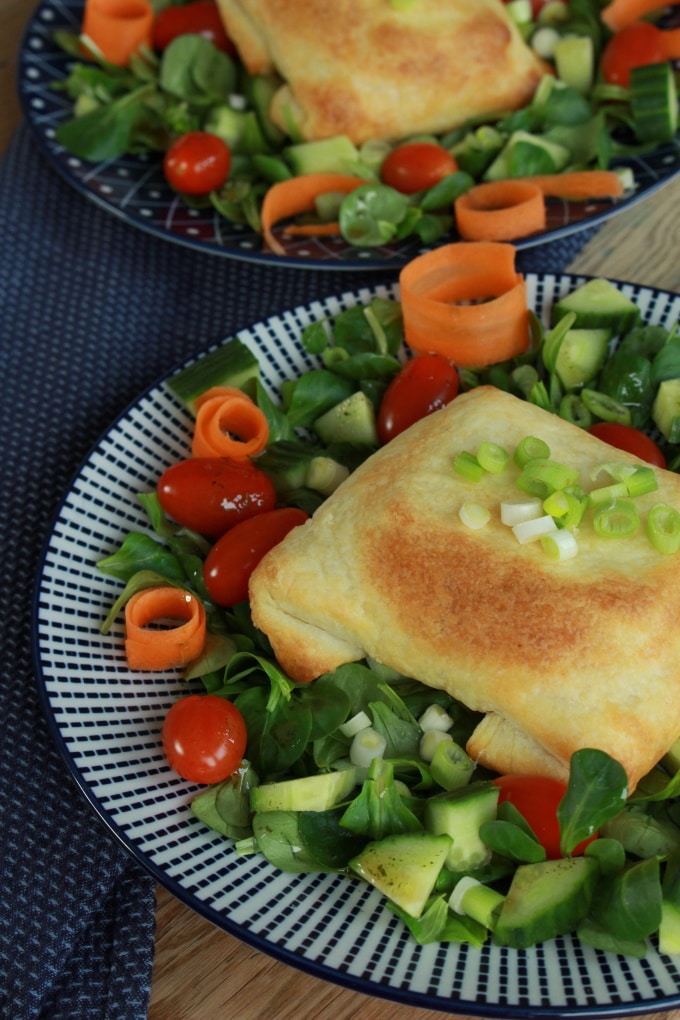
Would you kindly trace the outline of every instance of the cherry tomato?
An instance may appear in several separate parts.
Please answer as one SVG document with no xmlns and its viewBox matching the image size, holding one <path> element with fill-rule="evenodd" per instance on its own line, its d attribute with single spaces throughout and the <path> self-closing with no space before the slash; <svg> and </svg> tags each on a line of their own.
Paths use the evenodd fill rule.
<svg viewBox="0 0 680 1020">
<path fill-rule="evenodd" d="M 664 468 L 666 467 L 666 460 L 664 454 L 655 442 L 643 432 L 629 425 L 611 422 L 600 422 L 590 427 L 588 431 L 610 445 L 624 451 L 628 452 L 653 465 Z"/>
<path fill-rule="evenodd" d="M 458 165 L 454 157 L 443 147 L 434 143 L 424 142 L 415 142 L 402 145 L 394 149 L 384 160 L 381 170 L 381 178 L 383 183 L 404 194 L 413 194 L 419 191 L 428 189 L 438 183 L 441 179 L 457 170 Z"/>
<path fill-rule="evenodd" d="M 163 166 L 165 177 L 172 188 L 179 192 L 191 195 L 206 195 L 222 186 L 228 176 L 231 164 L 231 154 L 229 148 L 221 138 L 208 132 L 194 131 L 181 136 L 175 140 L 165 154 Z"/>
<path fill-rule="evenodd" d="M 205 560 L 203 574 L 209 596 L 216 605 L 230 607 L 248 598 L 248 585 L 251 574 L 262 558 L 294 528 L 302 524 L 308 519 L 308 514 L 297 508 L 289 507 L 271 510 L 241 522 L 225 533 L 212 547 Z"/>
<path fill-rule="evenodd" d="M 630 73 L 632 68 L 663 62 L 667 60 L 663 35 L 662 31 L 652 24 L 644 22 L 635 22 L 615 34 L 607 43 L 601 56 L 601 65 L 604 78 L 607 83 L 628 87 L 630 83 Z"/>
<path fill-rule="evenodd" d="M 162 742 L 165 755 L 171 767 L 183 778 L 192 782 L 211 784 L 223 781 L 239 767 L 246 749 L 247 735 L 244 719 L 236 707 L 229 701 L 216 695 L 189 695 L 175 702 L 166 715 L 162 728 Z"/>
<path fill-rule="evenodd" d="M 425 416 L 443 407 L 457 396 L 459 389 L 459 378 L 455 367 L 442 356 L 435 354 L 420 354 L 409 360 L 390 383 L 383 397 L 378 416 L 378 430 L 380 441 L 384 444 Z"/>
<path fill-rule="evenodd" d="M 176 37 L 187 34 L 195 34 L 200 35 L 212 42 L 217 48 L 230 55 L 235 55 L 236 51 L 234 45 L 227 35 L 216 3 L 211 0 L 194 0 L 188 4 L 166 7 L 155 16 L 152 33 L 152 43 L 156 50 L 163 51 Z"/>
<path fill-rule="evenodd" d="M 181 525 L 211 538 L 218 538 L 238 522 L 274 508 L 276 504 L 276 491 L 269 477 L 250 461 L 238 461 L 215 457 L 185 459 L 173 465 L 162 474 L 157 484 L 158 499 L 166 513 Z"/>
<path fill-rule="evenodd" d="M 508 775 L 495 778 L 494 783 L 500 790 L 499 803 L 511 802 L 527 822 L 544 848 L 548 859 L 557 859 L 561 857 L 559 824 L 557 817 L 557 809 L 566 791 L 566 785 L 552 778 L 529 775 Z M 577 846 L 572 852 L 572 856 L 582 854 L 584 849 L 597 836 L 595 835 Z"/>
</svg>

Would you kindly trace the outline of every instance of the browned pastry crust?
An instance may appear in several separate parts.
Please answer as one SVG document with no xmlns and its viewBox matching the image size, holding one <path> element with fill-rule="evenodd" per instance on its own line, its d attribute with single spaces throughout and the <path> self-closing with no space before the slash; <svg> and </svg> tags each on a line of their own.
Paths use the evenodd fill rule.
<svg viewBox="0 0 680 1020">
<path fill-rule="evenodd" d="M 486 715 L 467 746 L 472 757 L 502 772 L 540 773 L 565 778 L 572 753 L 581 747 L 601 747 L 625 765 L 632 789 L 680 735 L 680 560 L 653 550 L 642 526 L 635 535 L 621 540 L 597 537 L 587 519 L 578 531 L 579 555 L 558 563 L 546 556 L 539 543 L 522 546 L 499 518 L 499 501 L 517 496 L 514 466 L 479 483 L 467 482 L 451 468 L 459 450 L 475 451 L 481 441 L 492 440 L 512 450 L 525 435 L 539 435 L 549 443 L 553 458 L 578 468 L 583 486 L 590 489 L 593 469 L 605 462 L 636 461 L 560 418 L 493 388 L 484 387 L 459 397 L 447 408 L 428 417 L 384 447 L 355 472 L 303 527 L 294 530 L 259 566 L 251 580 L 250 597 L 255 623 L 266 632 L 284 669 L 294 678 L 305 681 L 367 655 L 433 687 L 446 689 L 461 702 Z M 680 508 L 680 476 L 658 469 L 659 490 L 637 500 L 643 520 L 650 505 L 662 501 Z M 492 521 L 479 531 L 469 529 L 458 519 L 459 506 L 470 499 L 489 505 Z"/>
<path fill-rule="evenodd" d="M 292 121 L 303 139 L 317 139 L 344 134 L 357 143 L 374 138 L 398 139 L 421 132 L 445 132 L 472 118 L 504 113 L 527 104 L 545 68 L 524 42 L 501 0 L 418 0 L 401 12 L 387 0 L 218 0 L 223 22 L 250 73 L 278 72 L 284 83 L 272 102 L 271 116 L 285 131 Z"/>
</svg>

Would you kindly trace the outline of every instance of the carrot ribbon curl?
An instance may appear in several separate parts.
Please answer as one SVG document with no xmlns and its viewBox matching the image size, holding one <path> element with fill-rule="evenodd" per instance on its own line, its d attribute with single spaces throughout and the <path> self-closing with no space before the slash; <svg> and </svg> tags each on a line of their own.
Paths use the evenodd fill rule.
<svg viewBox="0 0 680 1020">
<path fill-rule="evenodd" d="M 515 271 L 515 247 L 509 244 L 490 242 L 460 242 L 435 249 L 411 261 L 401 272 L 399 280 L 406 343 L 418 352 L 439 353 L 460 367 L 479 367 L 503 361 L 524 352 L 529 347 L 529 315 L 524 277 Z"/>
<path fill-rule="evenodd" d="M 199 656 L 205 644 L 207 629 L 205 608 L 200 600 L 188 591 L 170 586 L 160 586 L 139 591 L 130 598 L 125 607 L 125 652 L 130 669 L 144 671 L 158 671 L 185 666 Z M 149 627 L 153 622 L 161 625 L 154 630 Z"/>
</svg>

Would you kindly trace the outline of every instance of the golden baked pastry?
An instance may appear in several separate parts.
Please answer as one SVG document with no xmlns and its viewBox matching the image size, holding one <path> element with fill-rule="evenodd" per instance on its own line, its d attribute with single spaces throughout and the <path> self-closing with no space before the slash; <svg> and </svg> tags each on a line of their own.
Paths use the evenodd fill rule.
<svg viewBox="0 0 680 1020">
<path fill-rule="evenodd" d="M 654 550 L 643 526 L 649 507 L 661 501 L 680 509 L 680 475 L 656 468 L 659 490 L 637 498 L 642 523 L 635 535 L 616 539 L 597 536 L 587 515 L 578 532 L 578 555 L 556 563 L 537 541 L 523 546 L 499 516 L 500 501 L 519 497 L 514 465 L 475 484 L 453 470 L 453 459 L 462 449 L 474 453 L 482 441 L 498 442 L 510 453 L 527 434 L 546 440 L 553 459 L 578 469 L 585 490 L 592 489 L 591 473 L 602 463 L 641 463 L 560 418 L 490 386 L 462 395 L 390 442 L 352 474 L 305 525 L 296 529 L 260 563 L 251 580 L 250 599 L 255 623 L 267 633 L 282 667 L 295 679 L 305 681 L 367 655 L 430 686 L 445 689 L 470 708 L 485 714 L 467 746 L 473 758 L 501 772 L 544 774 L 566 779 L 571 754 L 581 747 L 602 748 L 622 763 L 633 788 L 680 735 L 680 559 Z M 458 510 L 469 499 L 489 506 L 490 522 L 477 531 L 461 523 Z"/>
<path fill-rule="evenodd" d="M 345 134 L 357 144 L 372 138 L 400 139 L 419 132 L 445 132 L 473 118 L 502 113 L 524 106 L 531 98 L 545 67 L 523 40 L 501 0 L 417 0 L 401 11 L 388 0 L 218 0 L 222 18 L 246 68 L 252 73 L 277 72 L 285 82 L 272 101 L 271 118 L 286 131 L 293 122 L 303 139 L 310 140 Z"/>
</svg>

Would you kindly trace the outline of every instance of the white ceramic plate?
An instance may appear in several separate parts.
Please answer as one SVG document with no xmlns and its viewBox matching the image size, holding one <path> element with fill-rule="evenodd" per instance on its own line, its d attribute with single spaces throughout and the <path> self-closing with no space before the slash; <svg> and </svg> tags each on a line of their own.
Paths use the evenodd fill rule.
<svg viewBox="0 0 680 1020">
<path fill-rule="evenodd" d="M 160 158 L 148 155 L 129 156 L 94 164 L 73 156 L 55 141 L 56 126 L 72 116 L 72 104 L 64 91 L 54 91 L 53 82 L 65 80 L 74 61 L 53 42 L 55 29 L 78 33 L 82 18 L 83 0 L 41 0 L 27 27 L 19 55 L 18 88 L 25 119 L 39 145 L 57 172 L 85 198 L 132 225 L 160 238 L 202 251 L 253 262 L 321 269 L 374 270 L 398 269 L 428 247 L 413 239 L 377 248 L 356 248 L 340 238 L 278 238 L 285 247 L 284 257 L 263 249 L 261 237 L 245 226 L 231 224 L 211 209 L 189 209 L 168 186 L 163 177 Z M 638 186 L 634 194 L 616 203 L 606 200 L 574 203 L 554 198 L 547 202 L 547 231 L 515 243 L 519 250 L 563 238 L 578 231 L 594 227 L 648 195 L 680 172 L 680 132 L 674 141 L 646 155 L 617 161 L 633 169 Z M 449 234 L 439 244 L 456 239 Z"/>
<path fill-rule="evenodd" d="M 237 857 L 230 842 L 210 831 L 190 814 L 189 801 L 199 788 L 180 779 L 165 763 L 159 736 L 163 716 L 182 690 L 174 673 L 135 675 L 128 670 L 123 652 L 121 624 L 106 638 L 98 629 L 122 585 L 97 571 L 96 561 L 115 550 L 127 532 L 148 526 L 135 493 L 151 489 L 163 469 L 189 453 L 191 418 L 163 382 L 143 394 L 102 437 L 78 473 L 56 516 L 37 583 L 34 612 L 35 651 L 41 696 L 51 729 L 70 769 L 95 811 L 129 850 L 173 894 L 222 929 L 278 959 L 317 976 L 357 990 L 427 1009 L 492 1017 L 616 1017 L 680 1006 L 680 960 L 660 955 L 652 945 L 644 961 L 592 951 L 571 938 L 558 939 L 522 952 L 488 946 L 416 945 L 379 895 L 363 884 L 337 875 L 283 875 L 258 856 Z M 297 339 L 304 324 L 379 295 L 396 296 L 394 287 L 376 287 L 303 306 L 237 334 L 259 356 L 264 381 L 274 395 L 280 381 L 311 366 Z M 680 296 L 626 284 L 620 288 L 637 302 L 646 321 L 670 325 L 680 316 Z M 555 299 L 573 288 L 578 278 L 526 275 L 531 306 L 545 316 Z"/>
</svg>

